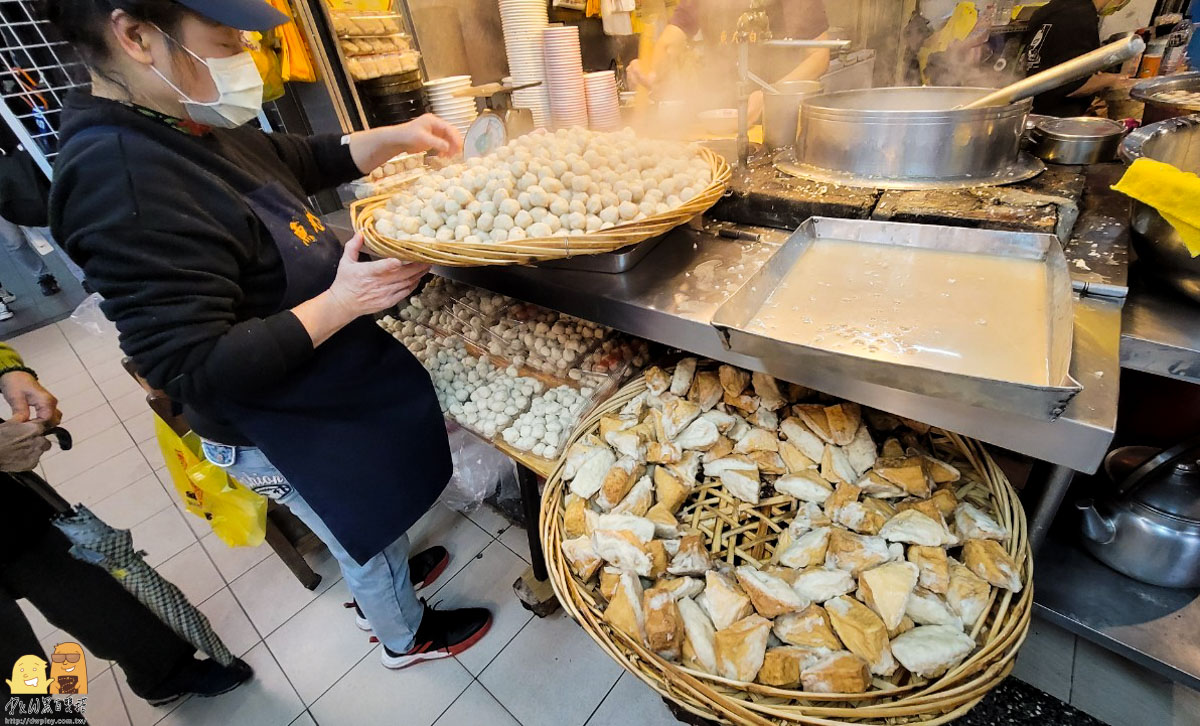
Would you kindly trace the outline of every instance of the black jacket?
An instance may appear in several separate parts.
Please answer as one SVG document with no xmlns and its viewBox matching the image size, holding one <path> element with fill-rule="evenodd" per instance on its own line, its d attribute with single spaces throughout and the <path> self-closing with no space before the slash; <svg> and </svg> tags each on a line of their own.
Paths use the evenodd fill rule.
<svg viewBox="0 0 1200 726">
<path fill-rule="evenodd" d="M 1096 49 L 1100 46 L 1099 32 L 1100 18 L 1092 0 L 1052 0 L 1032 14 L 1026 38 L 1026 69 L 1031 75 Z M 1068 95 L 1084 86 L 1086 78 L 1035 96 L 1033 108 L 1034 113 L 1065 117 L 1085 115 L 1091 103 L 1092 97 L 1072 97 Z"/>
<path fill-rule="evenodd" d="M 250 444 L 210 403 L 223 397 L 235 400 L 280 379 L 308 360 L 314 350 L 309 336 L 292 312 L 276 312 L 286 284 L 277 248 L 241 195 L 275 179 L 300 198 L 360 176 L 348 150 L 336 135 L 308 137 L 264 133 L 250 127 L 193 135 L 128 106 L 79 92 L 67 100 L 50 204 L 52 234 L 84 270 L 93 289 L 105 298 L 103 310 L 119 329 L 121 347 L 148 381 L 185 405 L 190 424 L 203 436 L 226 443 Z M 72 139 L 91 126 L 93 130 L 72 144 Z M 229 161 L 242 172 L 230 175 Z"/>
</svg>

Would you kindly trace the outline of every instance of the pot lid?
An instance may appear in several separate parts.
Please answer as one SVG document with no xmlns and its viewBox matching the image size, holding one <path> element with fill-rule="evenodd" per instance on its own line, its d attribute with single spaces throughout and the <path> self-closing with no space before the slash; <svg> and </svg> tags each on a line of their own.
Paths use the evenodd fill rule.
<svg viewBox="0 0 1200 726">
<path fill-rule="evenodd" d="M 1193 450 L 1190 456 L 1171 465 L 1159 467 L 1148 475 L 1143 480 L 1130 494 L 1130 499 L 1134 502 L 1168 516 L 1200 523 L 1200 464 L 1196 457 L 1197 452 Z"/>
<path fill-rule="evenodd" d="M 1036 129 L 1049 138 L 1057 140 L 1070 141 L 1095 140 L 1118 136 L 1124 133 L 1125 127 L 1120 123 L 1114 120 L 1095 117 L 1082 117 L 1060 118 L 1048 117 L 1037 123 Z"/>
</svg>

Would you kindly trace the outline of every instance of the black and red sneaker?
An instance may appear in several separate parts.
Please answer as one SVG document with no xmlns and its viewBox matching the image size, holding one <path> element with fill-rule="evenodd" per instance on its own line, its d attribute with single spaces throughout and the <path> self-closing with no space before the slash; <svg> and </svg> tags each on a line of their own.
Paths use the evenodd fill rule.
<svg viewBox="0 0 1200 726">
<path fill-rule="evenodd" d="M 424 611 L 421 624 L 416 634 L 414 646 L 405 653 L 397 653 L 384 646 L 381 651 L 381 664 L 390 669 L 403 669 L 424 661 L 448 658 L 462 653 L 481 640 L 492 624 L 492 617 L 489 611 L 483 608 L 465 608 L 449 610 L 438 610 L 423 603 Z"/>
<path fill-rule="evenodd" d="M 433 546 L 416 554 L 409 559 L 410 579 L 416 591 L 420 591 L 434 583 L 446 569 L 450 560 L 449 551 L 443 546 Z"/>
<path fill-rule="evenodd" d="M 409 559 L 410 579 L 415 591 L 419 592 L 434 583 L 445 571 L 450 560 L 449 551 L 443 546 L 433 546 L 416 554 Z M 356 624 L 361 630 L 369 632 L 373 629 L 355 600 L 343 604 L 347 608 L 354 608 L 356 616 Z"/>
</svg>

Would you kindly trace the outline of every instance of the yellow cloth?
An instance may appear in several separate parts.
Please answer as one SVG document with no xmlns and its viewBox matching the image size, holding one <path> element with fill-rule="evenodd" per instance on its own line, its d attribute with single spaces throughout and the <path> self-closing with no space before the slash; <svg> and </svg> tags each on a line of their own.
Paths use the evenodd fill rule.
<svg viewBox="0 0 1200 726">
<path fill-rule="evenodd" d="M 294 19 L 276 29 L 279 38 L 282 81 L 287 82 L 313 82 L 317 80 L 314 60 L 306 39 L 294 20 L 295 16 L 287 0 L 269 0 L 270 4 L 276 9 L 288 15 Z"/>
<path fill-rule="evenodd" d="M 1135 160 L 1113 189 L 1156 209 L 1181 237 L 1193 257 L 1200 256 L 1200 203 L 1200 177 L 1193 173 L 1183 171 L 1169 164 L 1142 157 Z"/>
<path fill-rule="evenodd" d="M 930 79 L 925 75 L 929 58 L 935 53 L 944 52 L 957 42 L 965 40 L 974 30 L 978 23 L 978 10 L 975 2 L 965 0 L 957 4 L 950 18 L 943 27 L 931 35 L 918 51 L 918 61 L 923 83 L 930 84 Z"/>
</svg>

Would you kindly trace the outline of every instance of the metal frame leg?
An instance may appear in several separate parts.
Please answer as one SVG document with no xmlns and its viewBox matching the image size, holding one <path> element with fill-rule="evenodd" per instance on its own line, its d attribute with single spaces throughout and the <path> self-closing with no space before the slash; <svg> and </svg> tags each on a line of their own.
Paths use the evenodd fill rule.
<svg viewBox="0 0 1200 726">
<path fill-rule="evenodd" d="M 538 489 L 538 476 L 525 466 L 517 465 L 517 478 L 521 496 L 534 578 L 541 583 L 549 579 L 539 535 L 540 495 Z"/>
<path fill-rule="evenodd" d="M 1068 467 L 1054 464 L 1048 473 L 1044 490 L 1039 500 L 1029 526 L 1029 536 L 1031 549 L 1036 553 L 1044 541 L 1051 525 L 1058 511 L 1076 472 Z"/>
</svg>

